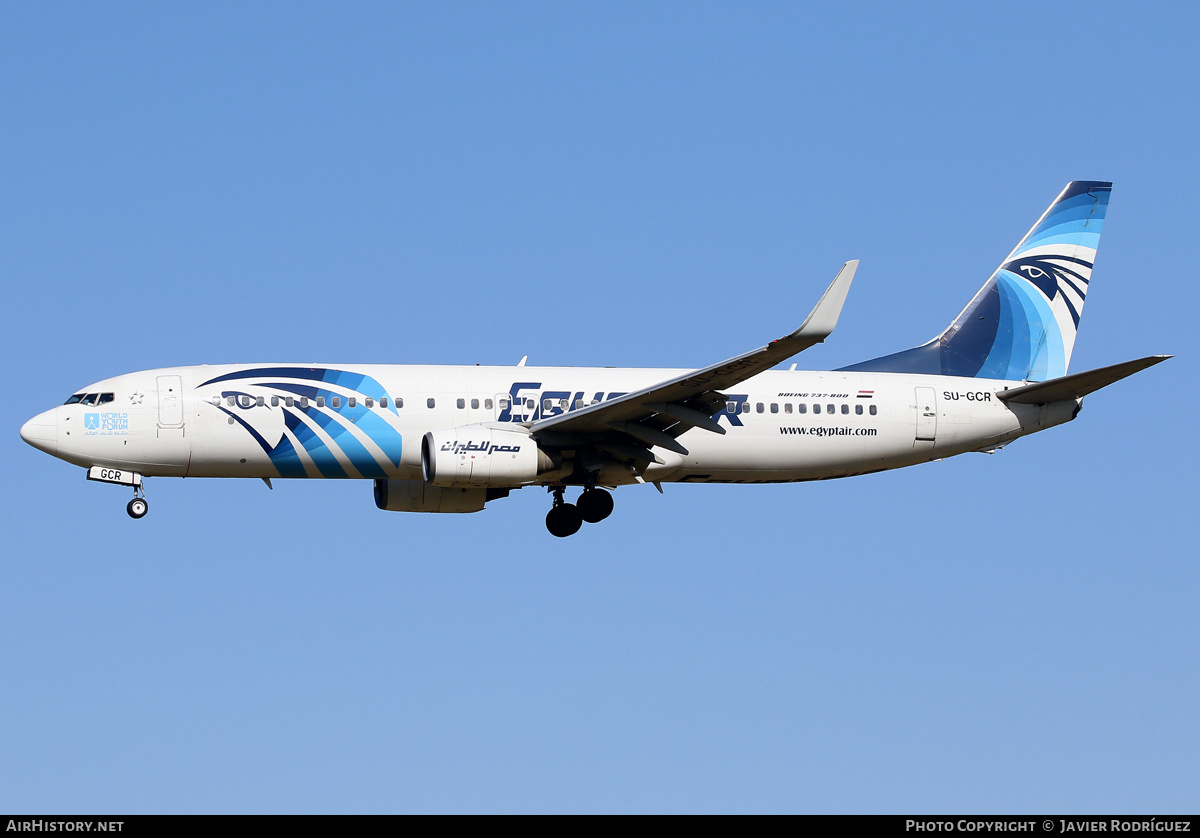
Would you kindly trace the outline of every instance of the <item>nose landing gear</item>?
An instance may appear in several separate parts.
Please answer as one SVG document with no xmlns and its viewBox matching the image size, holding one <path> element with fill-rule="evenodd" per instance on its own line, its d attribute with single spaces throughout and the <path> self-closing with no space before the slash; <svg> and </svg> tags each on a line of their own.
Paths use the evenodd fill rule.
<svg viewBox="0 0 1200 838">
<path fill-rule="evenodd" d="M 138 520 L 144 517 L 148 512 L 148 503 L 145 497 L 145 492 L 144 487 L 140 482 L 134 486 L 134 498 L 127 504 L 126 511 L 131 518 Z"/>
<path fill-rule="evenodd" d="M 596 523 L 605 519 L 612 513 L 614 505 L 612 495 L 606 490 L 594 487 L 588 488 L 581 494 L 576 504 L 567 503 L 564 499 L 564 487 L 553 488 L 554 498 L 553 506 L 546 518 L 546 527 L 552 535 L 562 538 L 572 535 L 580 529 L 583 522 Z"/>
</svg>

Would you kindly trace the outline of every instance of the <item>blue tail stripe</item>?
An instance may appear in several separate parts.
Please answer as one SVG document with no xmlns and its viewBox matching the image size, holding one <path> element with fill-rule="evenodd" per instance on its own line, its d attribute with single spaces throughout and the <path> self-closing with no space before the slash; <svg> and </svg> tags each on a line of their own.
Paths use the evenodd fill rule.
<svg viewBox="0 0 1200 838">
<path fill-rule="evenodd" d="M 981 367 L 975 374 L 979 377 L 1001 379 L 1008 378 L 1014 358 L 1014 324 L 1020 322 L 1021 318 L 1015 316 L 1014 308 L 1023 311 L 1019 300 L 1015 299 L 1004 285 L 1000 283 L 997 287 L 1000 303 L 1000 316 L 996 333 L 990 350 Z"/>
<path fill-rule="evenodd" d="M 1019 296 L 1024 307 L 1024 319 L 1028 333 L 1028 339 L 1025 368 L 1012 370 L 1014 377 L 1034 381 L 1040 381 L 1066 374 L 1065 349 L 1061 333 L 1051 308 L 1045 297 L 1028 282 L 1007 272 L 1001 272 L 1000 277 L 1015 295 Z"/>
<path fill-rule="evenodd" d="M 1035 247 L 1041 247 L 1054 244 L 1062 244 L 1070 246 L 1082 246 L 1097 249 L 1100 237 L 1099 233 L 1083 232 L 1049 235 L 1041 239 L 1032 242 L 1027 246 L 1021 248 L 1018 254 L 1026 252 Z"/>
</svg>

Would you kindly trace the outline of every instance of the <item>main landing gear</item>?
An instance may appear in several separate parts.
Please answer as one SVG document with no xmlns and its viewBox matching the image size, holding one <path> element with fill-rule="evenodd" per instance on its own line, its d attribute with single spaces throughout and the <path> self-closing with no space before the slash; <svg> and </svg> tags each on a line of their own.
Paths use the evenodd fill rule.
<svg viewBox="0 0 1200 838">
<path fill-rule="evenodd" d="M 553 488 L 554 497 L 553 506 L 546 518 L 546 525 L 549 532 L 556 537 L 565 537 L 575 534 L 581 527 L 583 522 L 597 523 L 608 517 L 613 510 L 614 502 L 611 494 L 606 490 L 593 487 L 585 490 L 574 505 L 564 501 L 564 487 Z"/>
</svg>

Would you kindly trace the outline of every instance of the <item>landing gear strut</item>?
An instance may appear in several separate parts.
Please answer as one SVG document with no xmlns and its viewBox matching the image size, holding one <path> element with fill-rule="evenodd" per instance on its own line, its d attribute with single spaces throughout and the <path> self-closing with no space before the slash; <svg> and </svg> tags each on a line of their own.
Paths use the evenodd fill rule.
<svg viewBox="0 0 1200 838">
<path fill-rule="evenodd" d="M 551 534 L 560 538 L 569 536 L 577 532 L 580 528 L 584 519 L 576 506 L 564 501 L 564 490 L 561 486 L 553 490 L 554 496 L 553 506 L 546 517 L 546 527 Z"/>
<path fill-rule="evenodd" d="M 135 496 L 127 505 L 126 509 L 129 516 L 135 520 L 140 519 L 146 515 L 148 511 L 148 504 L 144 496 L 144 489 L 139 496 L 138 492 L 138 488 L 135 488 Z"/>
</svg>

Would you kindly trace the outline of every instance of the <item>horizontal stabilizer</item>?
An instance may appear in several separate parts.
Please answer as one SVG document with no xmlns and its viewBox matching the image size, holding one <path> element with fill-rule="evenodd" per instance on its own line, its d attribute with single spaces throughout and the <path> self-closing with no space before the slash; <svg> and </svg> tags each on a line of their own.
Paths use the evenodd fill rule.
<svg viewBox="0 0 1200 838">
<path fill-rule="evenodd" d="M 1003 401 L 1024 404 L 1046 404 L 1080 398 L 1140 371 L 1173 357 L 1169 355 L 1156 355 L 1088 371 L 1068 375 L 1047 381 L 998 392 L 997 397 Z"/>
</svg>

